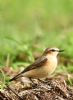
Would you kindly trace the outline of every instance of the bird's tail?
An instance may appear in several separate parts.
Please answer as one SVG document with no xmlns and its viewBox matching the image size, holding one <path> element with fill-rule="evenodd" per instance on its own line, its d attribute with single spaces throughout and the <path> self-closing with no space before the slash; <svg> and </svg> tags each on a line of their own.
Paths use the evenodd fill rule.
<svg viewBox="0 0 73 100">
<path fill-rule="evenodd" d="M 19 78 L 20 77 L 22 77 L 22 73 L 19 73 L 19 74 L 15 76 L 11 79 L 8 81 L 10 82 Z"/>
</svg>

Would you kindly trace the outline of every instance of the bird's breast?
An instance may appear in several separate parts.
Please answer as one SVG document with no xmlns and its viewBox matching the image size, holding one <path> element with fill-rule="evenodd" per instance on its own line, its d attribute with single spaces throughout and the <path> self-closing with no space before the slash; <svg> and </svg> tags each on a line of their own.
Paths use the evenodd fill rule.
<svg viewBox="0 0 73 100">
<path fill-rule="evenodd" d="M 45 67 L 46 67 L 48 74 L 50 74 L 54 72 L 57 66 L 57 58 L 53 57 L 49 57 L 51 58 L 48 58 L 48 60 Z"/>
</svg>

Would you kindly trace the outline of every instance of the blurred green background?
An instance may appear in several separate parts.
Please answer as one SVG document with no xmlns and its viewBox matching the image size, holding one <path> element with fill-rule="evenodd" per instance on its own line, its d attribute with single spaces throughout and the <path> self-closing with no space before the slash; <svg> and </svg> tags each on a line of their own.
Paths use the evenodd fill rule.
<svg viewBox="0 0 73 100">
<path fill-rule="evenodd" d="M 4 65 L 8 55 L 10 55 L 10 60 L 11 58 L 12 63 L 19 65 L 20 62 L 22 62 L 22 60 L 18 60 L 18 55 L 20 54 L 25 55 L 25 54 L 27 55 L 29 60 L 25 61 L 24 59 L 24 63 L 32 62 L 34 58 L 33 57 L 33 52 L 38 52 L 42 53 L 45 48 L 47 47 L 51 47 L 53 46 L 61 48 L 66 50 L 65 51 L 64 54 L 63 54 L 66 59 L 71 59 L 71 63 L 72 62 L 73 56 L 73 0 L 0 0 L 0 65 Z M 69 66 L 70 71 L 72 71 L 73 68 Z"/>
</svg>

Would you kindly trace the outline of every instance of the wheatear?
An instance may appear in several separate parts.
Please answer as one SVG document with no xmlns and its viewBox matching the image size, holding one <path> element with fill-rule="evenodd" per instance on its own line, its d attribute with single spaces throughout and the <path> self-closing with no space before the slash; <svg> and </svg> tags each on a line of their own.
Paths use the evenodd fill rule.
<svg viewBox="0 0 73 100">
<path fill-rule="evenodd" d="M 58 61 L 57 58 L 58 53 L 63 51 L 64 50 L 60 50 L 57 48 L 47 48 L 42 55 L 42 56 L 37 59 L 34 63 L 28 66 L 26 67 L 28 68 L 26 68 L 20 73 L 11 79 L 9 80 L 11 81 L 15 80 L 21 77 L 37 78 L 46 78 L 47 77 L 54 72 L 57 66 Z"/>
</svg>

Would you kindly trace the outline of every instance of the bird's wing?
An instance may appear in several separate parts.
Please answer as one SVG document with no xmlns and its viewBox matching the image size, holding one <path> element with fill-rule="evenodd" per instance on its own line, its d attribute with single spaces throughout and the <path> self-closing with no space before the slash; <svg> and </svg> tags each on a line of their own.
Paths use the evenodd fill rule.
<svg viewBox="0 0 73 100">
<path fill-rule="evenodd" d="M 38 58 L 34 63 L 30 65 L 21 72 L 23 73 L 27 71 L 31 71 L 29 70 L 36 69 L 38 67 L 40 67 L 44 65 L 46 63 L 47 59 L 44 55 L 44 57 L 42 56 Z"/>
<path fill-rule="evenodd" d="M 20 73 L 8 81 L 12 81 L 18 78 L 24 73 L 33 69 L 37 69 L 35 68 L 40 67 L 42 66 L 46 63 L 47 59 L 45 56 L 42 56 L 40 57 L 32 64 L 27 67 Z"/>
</svg>

